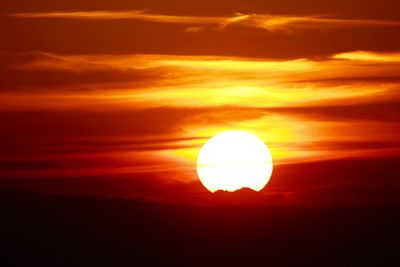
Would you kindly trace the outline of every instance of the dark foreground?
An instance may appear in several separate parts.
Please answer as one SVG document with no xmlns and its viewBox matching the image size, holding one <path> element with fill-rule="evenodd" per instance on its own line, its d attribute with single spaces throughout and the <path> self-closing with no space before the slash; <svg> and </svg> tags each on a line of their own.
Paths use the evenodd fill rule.
<svg viewBox="0 0 400 267">
<path fill-rule="evenodd" d="M 257 206 L 196 207 L 186 206 L 170 206 L 137 202 L 132 200 L 52 196 L 29 193 L 8 192 L 2 191 L 0 195 L 1 221 L 1 243 L 0 266 L 221 266 L 400 266 L 400 208 L 318 208 L 313 209 Z"/>
</svg>

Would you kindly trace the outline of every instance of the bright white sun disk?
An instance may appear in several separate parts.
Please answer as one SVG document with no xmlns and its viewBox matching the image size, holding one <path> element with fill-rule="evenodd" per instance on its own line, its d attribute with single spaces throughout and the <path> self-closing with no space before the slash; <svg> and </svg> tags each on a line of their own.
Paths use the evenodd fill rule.
<svg viewBox="0 0 400 267">
<path fill-rule="evenodd" d="M 235 191 L 244 188 L 250 188 L 258 192 L 265 187 L 271 177 L 273 166 L 271 153 L 265 144 L 256 136 L 250 133 L 241 131 L 225 131 L 211 138 L 202 148 L 198 156 L 197 163 L 197 171 L 201 182 L 209 191 L 214 192 L 219 190 L 230 191 Z"/>
</svg>

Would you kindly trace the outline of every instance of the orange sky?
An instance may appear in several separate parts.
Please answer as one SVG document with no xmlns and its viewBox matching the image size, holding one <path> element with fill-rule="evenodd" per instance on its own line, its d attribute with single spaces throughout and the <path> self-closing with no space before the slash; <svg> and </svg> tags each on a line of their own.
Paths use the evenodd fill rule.
<svg viewBox="0 0 400 267">
<path fill-rule="evenodd" d="M 154 183 L 177 183 L 182 186 L 196 183 L 195 164 L 197 153 L 206 140 L 221 131 L 232 129 L 250 131 L 259 136 L 271 149 L 275 164 L 284 169 L 329 160 L 344 161 L 350 158 L 377 159 L 400 156 L 399 130 L 400 100 L 399 88 L 400 74 L 400 18 L 398 1 L 381 1 L 377 3 L 362 3 L 362 9 L 358 1 L 327 1 L 323 3 L 290 1 L 196 1 L 172 1 L 167 4 L 162 1 L 105 1 L 91 2 L 49 1 L 39 0 L 35 4 L 5 1 L 0 14 L 0 148 L 0 178 L 24 179 L 66 177 L 121 176 L 141 180 L 149 175 Z M 273 181 L 271 191 L 289 195 L 293 189 Z M 322 186 L 346 185 L 348 180 L 339 179 Z M 160 197 L 157 188 L 145 197 Z M 358 170 L 346 166 L 356 175 Z"/>
</svg>

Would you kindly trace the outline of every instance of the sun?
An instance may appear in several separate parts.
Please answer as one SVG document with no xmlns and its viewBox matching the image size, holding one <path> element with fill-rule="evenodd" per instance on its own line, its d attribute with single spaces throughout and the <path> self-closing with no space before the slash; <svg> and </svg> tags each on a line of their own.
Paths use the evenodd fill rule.
<svg viewBox="0 0 400 267">
<path fill-rule="evenodd" d="M 263 141 L 253 134 L 241 131 L 225 131 L 208 140 L 205 145 L 201 149 L 197 159 L 197 171 L 199 178 L 202 183 L 209 191 L 214 192 L 220 190 L 233 192 L 242 188 L 249 188 L 258 191 L 264 188 L 269 181 L 272 173 L 273 167 L 272 157 L 270 151 Z"/>
</svg>

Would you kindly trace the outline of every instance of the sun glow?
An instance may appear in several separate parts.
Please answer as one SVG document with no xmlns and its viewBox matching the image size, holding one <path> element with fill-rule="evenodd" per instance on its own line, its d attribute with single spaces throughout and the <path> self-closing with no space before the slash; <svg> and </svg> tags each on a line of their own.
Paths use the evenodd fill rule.
<svg viewBox="0 0 400 267">
<path fill-rule="evenodd" d="M 219 190 L 230 191 L 235 191 L 244 188 L 250 188 L 258 192 L 265 187 L 271 177 L 273 166 L 271 153 L 265 144 L 257 137 L 251 133 L 239 131 L 227 131 L 219 134 L 210 139 L 203 147 L 198 155 L 197 164 L 197 169 L 198 175 L 202 183 L 209 191 L 214 192 Z"/>
</svg>

